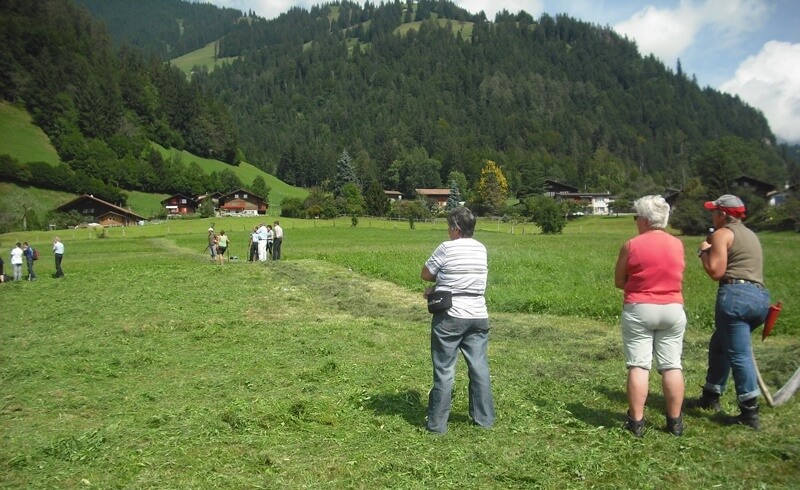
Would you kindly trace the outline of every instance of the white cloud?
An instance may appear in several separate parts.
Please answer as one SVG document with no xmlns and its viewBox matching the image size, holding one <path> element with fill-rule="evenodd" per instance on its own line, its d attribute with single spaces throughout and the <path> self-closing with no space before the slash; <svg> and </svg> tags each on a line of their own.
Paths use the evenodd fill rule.
<svg viewBox="0 0 800 490">
<path fill-rule="evenodd" d="M 497 1 L 477 0 L 455 0 L 455 3 L 460 7 L 474 14 L 484 11 L 488 20 L 493 21 L 496 13 L 504 9 L 516 15 L 519 11 L 523 10 L 536 18 L 544 11 L 544 0 L 506 0 L 501 2 Z"/>
<path fill-rule="evenodd" d="M 736 37 L 743 33 L 756 31 L 762 28 L 773 8 L 765 0 L 709 0 L 697 7 L 700 18 L 706 19 L 706 23 L 717 29 L 722 33 Z"/>
<path fill-rule="evenodd" d="M 650 5 L 635 14 L 628 20 L 615 24 L 614 30 L 635 40 L 641 53 L 645 55 L 652 53 L 666 64 L 673 65 L 682 52 L 694 42 L 697 33 L 702 23 L 694 8 L 683 4 L 677 9 L 659 9 Z"/>
<path fill-rule="evenodd" d="M 738 68 L 733 79 L 722 84 L 720 90 L 737 95 L 749 104 L 762 110 L 776 136 L 790 143 L 800 143 L 800 44 L 793 44 L 785 42 L 771 41 L 764 45 L 759 53 L 746 59 Z"/>
<path fill-rule="evenodd" d="M 245 13 L 252 9 L 258 15 L 267 19 L 273 19 L 286 12 L 292 7 L 297 6 L 309 10 L 311 6 L 317 4 L 321 5 L 323 3 L 312 0 L 196 0 L 199 1 L 207 1 L 221 7 L 227 7 L 240 10 Z"/>
<path fill-rule="evenodd" d="M 700 2 L 682 0 L 676 8 L 660 8 L 650 5 L 634 14 L 630 19 L 617 23 L 614 27 L 616 31 L 635 40 L 642 54 L 653 54 L 669 66 L 674 65 L 677 59 L 690 47 L 694 44 L 701 30 L 708 29 L 715 31 L 715 43 L 732 44 L 744 33 L 760 29 L 767 19 L 771 8 L 765 0 L 707 0 Z"/>
</svg>

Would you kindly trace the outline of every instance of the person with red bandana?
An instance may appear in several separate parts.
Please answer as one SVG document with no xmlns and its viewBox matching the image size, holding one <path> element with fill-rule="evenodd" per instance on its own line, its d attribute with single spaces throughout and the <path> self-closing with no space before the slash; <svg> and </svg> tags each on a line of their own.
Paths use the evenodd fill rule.
<svg viewBox="0 0 800 490">
<path fill-rule="evenodd" d="M 739 197 L 726 193 L 714 201 L 705 202 L 704 207 L 712 212 L 712 220 L 716 230 L 699 245 L 698 255 L 708 276 L 719 283 L 715 312 L 715 329 L 709 341 L 707 374 L 701 397 L 686 404 L 688 408 L 699 408 L 717 411 L 721 410 L 720 397 L 725 389 L 729 374 L 732 373 L 739 407 L 741 412 L 738 416 L 725 418 L 726 423 L 746 425 L 756 430 L 760 429 L 758 398 L 760 394 L 751 344 L 751 332 L 765 321 L 770 303 L 769 292 L 765 286 L 763 272 L 763 252 L 758 237 L 741 222 L 746 216 L 746 207 Z"/>
</svg>

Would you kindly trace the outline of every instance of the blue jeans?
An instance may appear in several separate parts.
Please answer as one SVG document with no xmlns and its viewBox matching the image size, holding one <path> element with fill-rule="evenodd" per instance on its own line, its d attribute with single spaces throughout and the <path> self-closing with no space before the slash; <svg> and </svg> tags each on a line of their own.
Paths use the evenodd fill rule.
<svg viewBox="0 0 800 490">
<path fill-rule="evenodd" d="M 433 315 L 431 327 L 431 353 L 433 365 L 433 387 L 430 392 L 427 415 L 427 429 L 432 432 L 445 433 L 450 412 L 456 365 L 459 349 L 463 355 L 468 366 L 469 386 L 469 414 L 475 424 L 487 428 L 493 425 L 495 416 L 487 353 L 489 330 L 489 319 L 463 319 L 451 317 L 445 312 Z"/>
<path fill-rule="evenodd" d="M 742 402 L 760 395 L 754 361 L 752 357 L 751 332 L 764 322 L 769 308 L 769 292 L 762 287 L 751 283 L 721 285 L 718 292 L 715 311 L 715 330 L 709 342 L 708 369 L 704 388 L 714 393 L 723 394 L 729 374 L 732 370 L 738 401 Z"/>
<path fill-rule="evenodd" d="M 31 280 L 36 279 L 36 275 L 34 271 L 34 263 L 33 259 L 29 258 L 26 257 L 26 262 L 28 274 L 28 280 Z"/>
</svg>

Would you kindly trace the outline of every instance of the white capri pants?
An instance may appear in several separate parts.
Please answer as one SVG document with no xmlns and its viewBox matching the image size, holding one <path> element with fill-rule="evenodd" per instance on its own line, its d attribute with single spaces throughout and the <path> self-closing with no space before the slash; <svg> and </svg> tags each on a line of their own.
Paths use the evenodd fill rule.
<svg viewBox="0 0 800 490">
<path fill-rule="evenodd" d="M 257 248 L 258 252 L 259 261 L 266 261 L 267 259 L 267 241 L 265 240 L 260 240 L 259 239 Z"/>
<path fill-rule="evenodd" d="M 654 352 L 657 368 L 659 372 L 672 369 L 682 369 L 681 361 L 684 335 L 687 321 L 683 304 L 668 304 L 664 305 L 640 303 L 624 304 L 621 319 L 621 326 L 623 341 L 623 347 L 627 368 L 636 367 L 650 370 Z"/>
</svg>

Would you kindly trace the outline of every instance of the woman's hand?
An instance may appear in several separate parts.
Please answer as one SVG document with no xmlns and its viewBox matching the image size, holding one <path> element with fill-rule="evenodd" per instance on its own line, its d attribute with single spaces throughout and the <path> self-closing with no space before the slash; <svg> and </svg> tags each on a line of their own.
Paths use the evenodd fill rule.
<svg viewBox="0 0 800 490">
<path fill-rule="evenodd" d="M 428 286 L 423 292 L 423 297 L 427 299 L 428 295 L 434 291 L 435 290 L 435 286 Z"/>
</svg>

